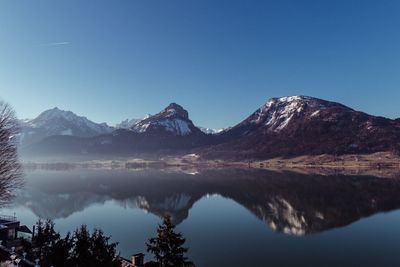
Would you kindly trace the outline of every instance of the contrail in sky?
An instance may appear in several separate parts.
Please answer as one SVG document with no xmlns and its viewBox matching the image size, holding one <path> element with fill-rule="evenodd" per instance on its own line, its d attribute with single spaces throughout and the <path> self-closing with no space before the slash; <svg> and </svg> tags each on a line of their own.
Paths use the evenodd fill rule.
<svg viewBox="0 0 400 267">
<path fill-rule="evenodd" d="M 68 42 L 52 42 L 50 43 L 42 44 L 42 46 L 55 46 L 68 45 L 72 43 Z"/>
</svg>

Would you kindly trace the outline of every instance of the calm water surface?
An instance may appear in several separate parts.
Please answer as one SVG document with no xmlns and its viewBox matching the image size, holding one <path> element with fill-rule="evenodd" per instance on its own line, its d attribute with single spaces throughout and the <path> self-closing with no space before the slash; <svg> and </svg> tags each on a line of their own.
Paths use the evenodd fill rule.
<svg viewBox="0 0 400 267">
<path fill-rule="evenodd" d="M 210 170 L 198 172 L 177 172 L 157 170 L 99 170 L 74 169 L 70 170 L 35 170 L 26 172 L 25 184 L 7 206 L 0 209 L 1 214 L 16 214 L 22 223 L 32 226 L 38 217 L 54 219 L 58 230 L 62 233 L 73 230 L 81 224 L 87 224 L 90 228 L 99 227 L 112 236 L 113 240 L 119 242 L 119 250 L 123 256 L 146 251 L 145 244 L 148 238 L 154 236 L 161 215 L 170 214 L 181 232 L 185 235 L 189 249 L 189 257 L 199 266 L 213 267 L 228 266 L 400 266 L 400 207 L 400 180 L 361 176 L 322 176 L 260 170 Z"/>
</svg>

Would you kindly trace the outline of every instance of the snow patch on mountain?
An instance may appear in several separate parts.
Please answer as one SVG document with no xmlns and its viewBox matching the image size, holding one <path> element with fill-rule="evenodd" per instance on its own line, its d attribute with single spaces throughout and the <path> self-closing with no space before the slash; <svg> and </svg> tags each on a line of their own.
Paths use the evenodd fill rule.
<svg viewBox="0 0 400 267">
<path fill-rule="evenodd" d="M 178 135 L 187 135 L 191 133 L 190 127 L 189 126 L 187 122 L 180 119 L 174 119 L 172 120 L 167 120 L 159 122 L 160 125 L 164 126 L 166 130 L 174 133 L 178 133 Z"/>
<path fill-rule="evenodd" d="M 314 111 L 311 115 L 311 117 L 314 117 L 318 115 L 320 111 L 321 110 L 316 110 L 318 111 Z"/>
<path fill-rule="evenodd" d="M 131 129 L 134 131 L 138 133 L 143 133 L 147 131 L 147 130 L 151 124 L 152 123 L 148 122 L 143 123 L 139 122 L 140 123 L 135 124 Z"/>
<path fill-rule="evenodd" d="M 180 119 L 174 118 L 176 119 L 168 119 L 160 121 L 153 122 L 137 123 L 139 124 L 133 126 L 133 130 L 139 133 L 143 133 L 146 132 L 150 125 L 163 127 L 165 130 L 175 134 L 184 136 L 189 134 L 192 132 L 189 126 L 188 122 L 185 121 Z"/>
<path fill-rule="evenodd" d="M 195 127 L 188 117 L 188 112 L 179 105 L 175 103 L 171 103 L 170 105 L 156 115 L 150 116 L 144 119 L 133 125 L 130 129 L 138 133 L 144 133 L 162 131 L 170 133 L 174 135 L 183 136 L 190 135 L 196 130 Z"/>
<path fill-rule="evenodd" d="M 47 137 L 57 135 L 85 137 L 90 137 L 98 135 L 107 134 L 112 132 L 113 128 L 104 123 L 96 123 L 85 118 L 87 117 L 79 116 L 70 111 L 61 110 L 57 107 L 52 109 L 44 111 L 36 119 L 30 119 L 20 120 L 21 130 L 21 134 L 19 135 L 19 139 L 22 145 L 28 145 L 32 143 L 37 142 Z"/>
<path fill-rule="evenodd" d="M 115 128 L 120 129 L 128 129 L 135 125 L 136 124 L 142 120 L 140 119 L 126 119 L 121 122 L 115 125 Z"/>
<path fill-rule="evenodd" d="M 145 120 L 152 116 L 150 115 L 152 114 L 146 114 L 143 119 L 135 119 L 137 118 L 130 119 L 126 119 L 119 123 L 115 125 L 115 128 L 118 129 L 129 129 L 131 128 L 143 120 Z"/>
<path fill-rule="evenodd" d="M 271 99 L 251 116 L 250 123 L 255 124 L 259 124 L 261 123 L 267 126 L 274 131 L 278 132 L 282 130 L 287 127 L 293 118 L 297 115 L 299 115 L 307 109 L 311 109 L 315 110 L 311 115 L 311 117 L 318 115 L 319 111 L 326 108 L 321 102 L 314 98 L 305 96 L 288 96 L 290 97 L 273 98 Z"/>
<path fill-rule="evenodd" d="M 198 127 L 201 131 L 207 134 L 217 134 L 225 130 L 225 128 L 220 129 L 216 129 L 203 127 Z"/>
<path fill-rule="evenodd" d="M 26 121 L 25 120 L 25 124 L 31 128 L 43 128 L 55 134 L 59 133 L 60 135 L 64 131 L 68 130 L 73 131 L 69 128 L 65 128 L 63 124 L 69 123 L 76 127 L 83 132 L 92 132 L 98 134 L 102 134 L 111 132 L 112 128 L 105 123 L 96 123 L 85 118 L 87 117 L 79 116 L 70 111 L 60 110 L 58 107 L 45 111 L 36 118 L 32 120 Z"/>
</svg>

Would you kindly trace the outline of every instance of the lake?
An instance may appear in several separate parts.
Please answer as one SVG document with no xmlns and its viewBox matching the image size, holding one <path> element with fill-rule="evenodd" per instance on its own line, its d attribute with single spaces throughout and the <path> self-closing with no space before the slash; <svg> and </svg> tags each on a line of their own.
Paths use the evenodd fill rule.
<svg viewBox="0 0 400 267">
<path fill-rule="evenodd" d="M 132 254 L 146 251 L 145 242 L 154 235 L 161 216 L 170 214 L 178 229 L 186 237 L 189 250 L 189 257 L 198 266 L 210 267 L 235 266 L 400 266 L 400 180 L 368 176 L 314 175 L 283 171 L 279 172 L 265 170 L 247 169 L 190 170 L 184 171 L 169 170 L 89 169 L 72 168 L 63 170 L 27 170 L 24 177 L 24 184 L 6 206 L 0 207 L 0 214 L 16 215 L 21 222 L 31 227 L 38 218 L 49 218 L 55 221 L 57 230 L 63 233 L 74 230 L 78 225 L 85 224 L 92 228 L 101 228 L 119 244 L 118 249 L 122 256 L 128 257 Z"/>
</svg>

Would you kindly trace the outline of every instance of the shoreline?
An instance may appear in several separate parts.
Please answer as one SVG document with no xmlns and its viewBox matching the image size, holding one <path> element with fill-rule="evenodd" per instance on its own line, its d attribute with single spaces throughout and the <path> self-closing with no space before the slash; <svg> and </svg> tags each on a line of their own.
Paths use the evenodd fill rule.
<svg viewBox="0 0 400 267">
<path fill-rule="evenodd" d="M 194 154 L 190 154 L 179 157 L 165 157 L 158 160 L 150 160 L 135 158 L 131 158 L 115 160 L 92 160 L 77 162 L 22 162 L 24 168 L 28 170 L 42 169 L 53 170 L 67 170 L 76 168 L 97 169 L 126 169 L 130 170 L 149 169 L 164 169 L 180 171 L 193 170 L 218 169 L 231 168 L 261 169 L 277 171 L 289 171 L 305 173 L 330 175 L 335 174 L 368 175 L 400 178 L 400 157 L 391 153 L 385 152 L 360 155 L 347 155 L 337 156 L 329 155 L 303 156 L 288 158 L 275 158 L 262 160 L 232 161 L 218 159 L 214 160 L 204 160 Z"/>
</svg>

